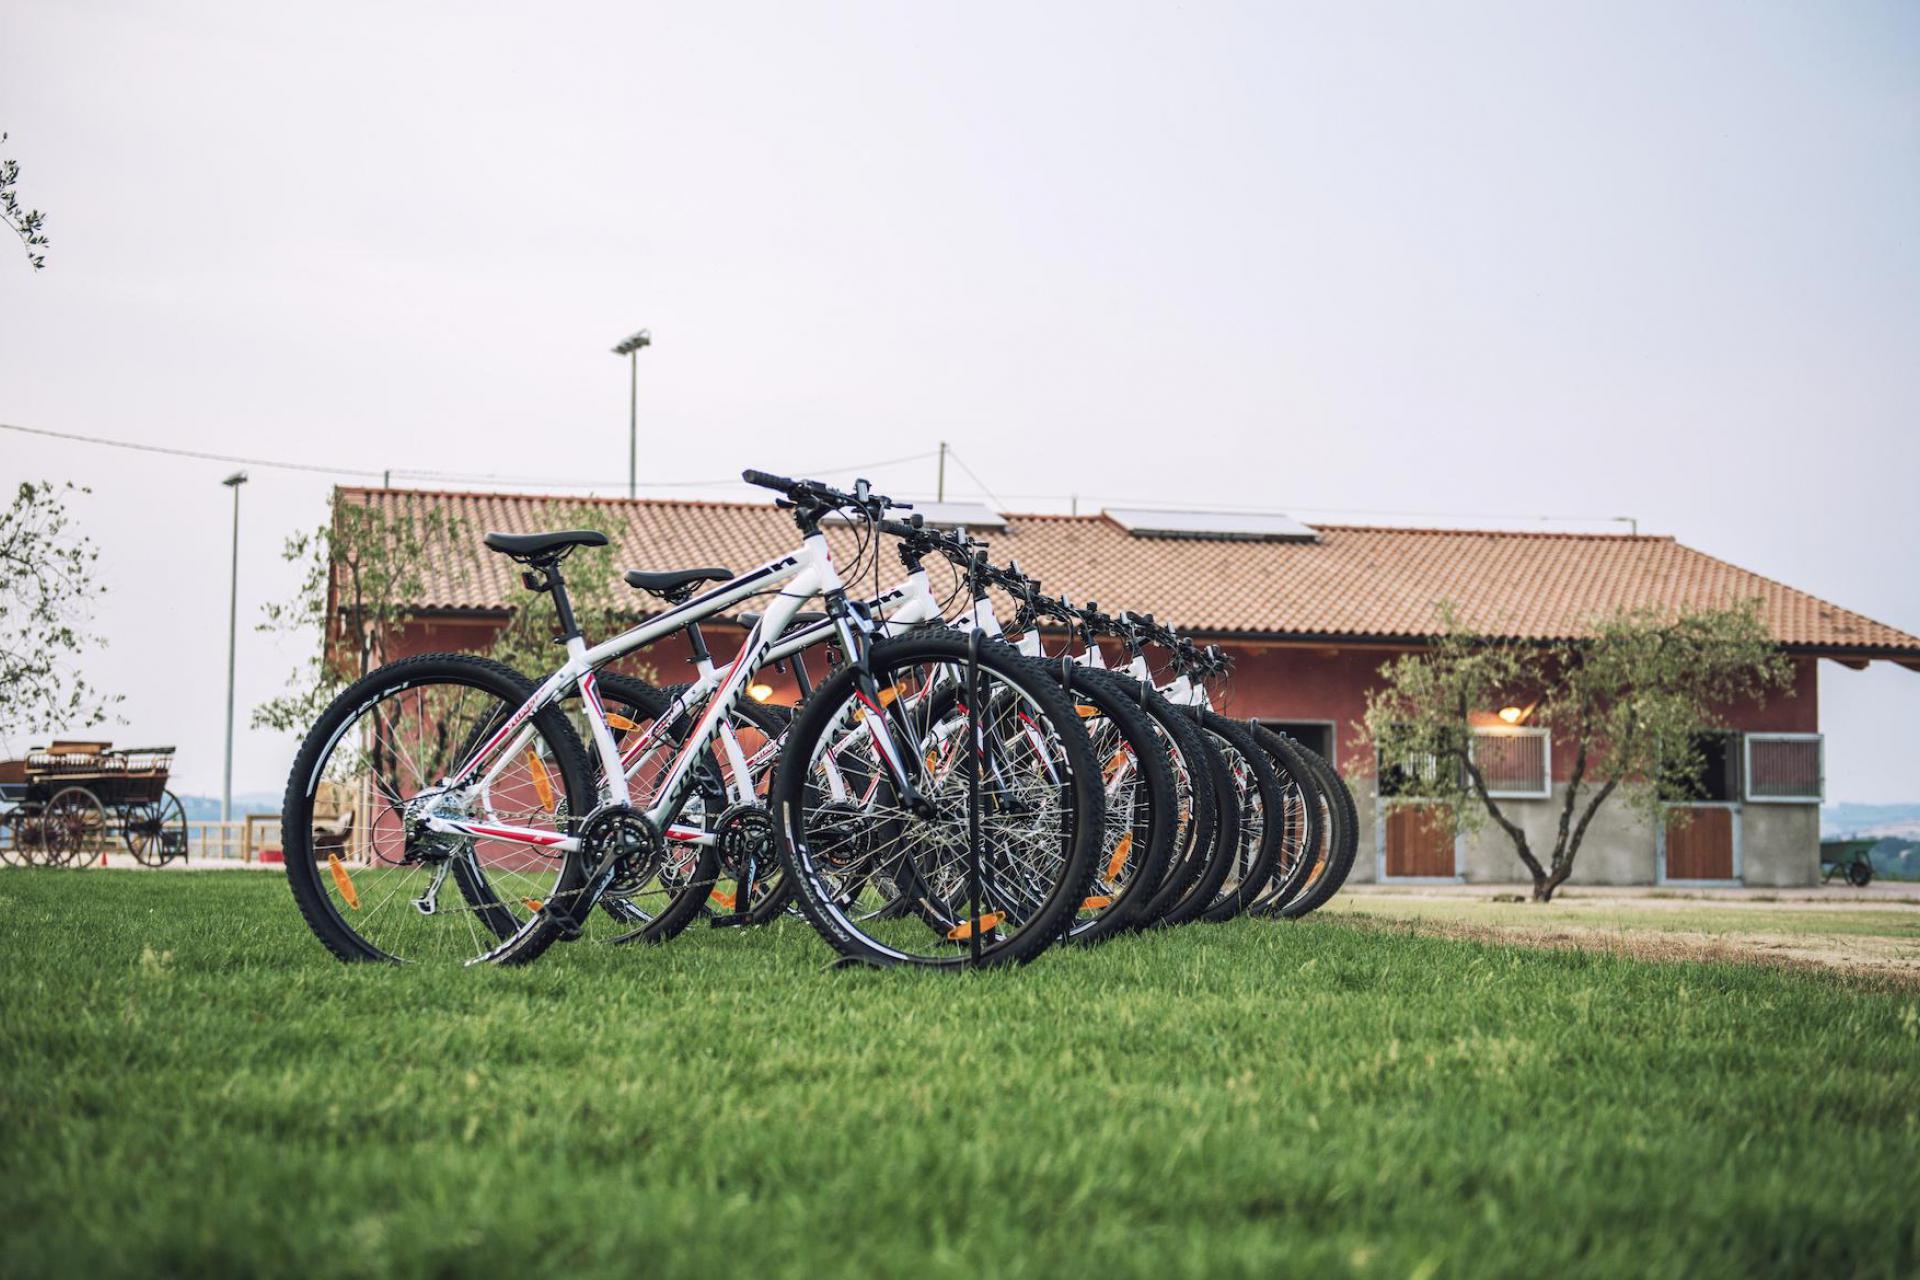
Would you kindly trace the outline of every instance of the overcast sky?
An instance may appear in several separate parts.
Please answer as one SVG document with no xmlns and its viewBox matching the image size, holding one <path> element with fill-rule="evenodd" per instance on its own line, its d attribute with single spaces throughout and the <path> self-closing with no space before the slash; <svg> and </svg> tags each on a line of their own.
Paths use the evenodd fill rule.
<svg viewBox="0 0 1920 1280">
<path fill-rule="evenodd" d="M 658 343 L 640 357 L 645 481 L 726 478 L 744 465 L 808 472 L 929 452 L 941 438 L 1012 508 L 1060 509 L 1067 494 L 1285 509 L 1607 517 L 1616 514 L 1914 633 L 1920 625 L 1920 4 L 1850 3 L 833 5 L 119 4 L 9 0 L 0 5 L 0 130 L 53 240 L 40 274 L 0 243 L 0 422 L 376 472 L 387 468 L 621 483 L 626 465 L 627 373 L 607 348 L 642 325 Z M 229 467 L 0 434 L 0 482 L 70 478 L 93 487 L 76 514 L 101 547 L 108 648 L 85 663 L 94 679 L 127 695 L 118 738 L 178 742 L 180 789 L 218 794 L 225 689 Z M 1831 799 L 1920 801 L 1920 672 L 1822 668 Z M 329 478 L 258 468 L 242 496 L 240 701 L 275 692 L 299 655 L 245 629 L 294 582 L 276 555 L 286 534 L 321 521 Z M 279 791 L 295 744 L 243 731 L 235 790 Z M 872 471 L 893 493 L 932 488 L 926 460 Z"/>
</svg>

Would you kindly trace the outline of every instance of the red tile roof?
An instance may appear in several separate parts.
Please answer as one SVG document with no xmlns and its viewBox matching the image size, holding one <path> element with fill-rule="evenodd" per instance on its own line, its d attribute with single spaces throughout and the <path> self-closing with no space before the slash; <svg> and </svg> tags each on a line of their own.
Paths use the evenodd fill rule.
<svg viewBox="0 0 1920 1280">
<path fill-rule="evenodd" d="M 1561 639 L 1583 634 L 1595 619 L 1642 605 L 1680 610 L 1727 606 L 1758 597 L 1765 622 L 1781 643 L 1797 650 L 1920 658 L 1920 639 L 1660 536 L 1502 532 L 1321 525 L 1316 543 L 1220 541 L 1135 537 L 1105 516 L 1009 515 L 1010 528 L 990 536 L 995 561 L 1018 560 L 1022 568 L 1073 599 L 1147 611 L 1190 631 L 1288 637 L 1414 640 L 1434 633 L 1440 603 L 1453 603 L 1464 625 L 1487 635 L 1526 639 Z M 742 570 L 796 545 L 792 522 L 768 503 L 602 499 L 482 493 L 344 489 L 344 500 L 396 510 L 411 503 L 446 507 L 470 537 L 472 560 L 433 573 L 423 608 L 487 612 L 509 607 L 520 595 L 517 566 L 479 546 L 486 531 L 525 532 L 577 523 L 566 511 L 590 506 L 625 529 L 617 538 L 617 564 L 649 570 L 721 564 Z M 837 549 L 851 550 L 851 532 L 832 532 Z M 883 580 L 898 576 L 885 563 Z"/>
</svg>

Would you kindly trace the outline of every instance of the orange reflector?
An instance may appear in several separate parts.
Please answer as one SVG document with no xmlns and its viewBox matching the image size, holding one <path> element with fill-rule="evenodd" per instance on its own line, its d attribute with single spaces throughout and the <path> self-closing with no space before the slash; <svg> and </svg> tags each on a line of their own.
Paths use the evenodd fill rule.
<svg viewBox="0 0 1920 1280">
<path fill-rule="evenodd" d="M 975 921 L 965 921 L 948 931 L 946 937 L 950 940 L 965 940 L 973 937 Z M 997 927 L 1005 918 L 1005 914 L 1001 912 L 994 912 L 981 916 L 977 922 L 982 934 Z"/>
<path fill-rule="evenodd" d="M 903 684 L 898 683 L 885 689 L 880 690 L 879 699 L 882 706 L 890 705 L 898 698 L 904 695 L 906 691 Z"/>
<path fill-rule="evenodd" d="M 1077 715 L 1082 718 L 1093 718 L 1102 715 L 1100 709 L 1094 706 L 1085 704 L 1078 704 L 1076 708 Z"/>
<path fill-rule="evenodd" d="M 711 892 L 710 899 L 721 906 L 730 910 L 735 908 L 737 899 L 735 894 L 716 888 Z"/>
<path fill-rule="evenodd" d="M 541 909 L 543 905 L 542 900 L 535 898 L 526 898 L 522 900 L 530 912 L 538 913 Z"/>
<path fill-rule="evenodd" d="M 1126 832 L 1117 843 L 1113 854 L 1105 871 L 1105 879 L 1114 880 L 1124 868 L 1129 857 L 1134 837 L 1132 832 Z"/>
<path fill-rule="evenodd" d="M 632 731 L 640 728 L 639 724 L 623 715 L 615 712 L 606 712 L 606 721 L 611 728 L 626 731 Z"/>
<path fill-rule="evenodd" d="M 1081 905 L 1081 910 L 1100 910 L 1110 906 L 1113 900 L 1111 896 L 1097 895 L 1085 898 Z"/>
<path fill-rule="evenodd" d="M 554 791 L 548 770 L 534 748 L 528 748 L 526 755 L 532 782 L 542 807 L 552 813 L 556 808 Z"/>
<path fill-rule="evenodd" d="M 357 910 L 360 905 L 358 893 L 345 866 L 337 855 L 329 853 L 327 860 L 332 878 L 339 892 L 350 908 Z"/>
</svg>

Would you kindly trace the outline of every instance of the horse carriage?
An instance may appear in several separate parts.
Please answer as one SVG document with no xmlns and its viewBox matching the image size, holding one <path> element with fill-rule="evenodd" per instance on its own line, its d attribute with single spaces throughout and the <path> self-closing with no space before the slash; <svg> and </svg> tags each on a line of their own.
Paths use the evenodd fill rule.
<svg viewBox="0 0 1920 1280">
<path fill-rule="evenodd" d="M 24 759 L 0 761 L 0 859 L 31 865 L 84 866 L 122 845 L 140 863 L 154 867 L 187 855 L 187 820 L 183 804 L 167 787 L 174 747 L 114 748 L 108 742 L 69 740 L 31 751 Z"/>
</svg>

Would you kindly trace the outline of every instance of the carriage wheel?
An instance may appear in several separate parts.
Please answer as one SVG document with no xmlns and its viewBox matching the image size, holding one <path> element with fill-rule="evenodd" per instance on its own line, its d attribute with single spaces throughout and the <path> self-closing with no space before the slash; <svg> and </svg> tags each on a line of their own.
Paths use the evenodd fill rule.
<svg viewBox="0 0 1920 1280">
<path fill-rule="evenodd" d="M 44 806 L 24 804 L 15 808 L 9 816 L 10 835 L 12 846 L 12 857 L 23 867 L 46 865 L 50 860 L 46 849 L 43 817 Z"/>
<path fill-rule="evenodd" d="M 98 798 L 84 787 L 72 786 L 57 792 L 48 803 L 41 820 L 43 851 L 49 863 L 63 863 L 70 866 L 82 866 L 102 851 L 107 831 L 107 815 Z"/>
<path fill-rule="evenodd" d="M 184 807 L 178 797 L 168 790 L 155 799 L 130 806 L 126 811 L 123 837 L 130 853 L 143 865 L 157 867 L 174 857 L 183 857 L 186 851 L 187 829 Z"/>
</svg>

